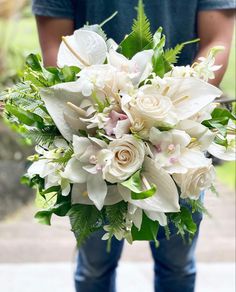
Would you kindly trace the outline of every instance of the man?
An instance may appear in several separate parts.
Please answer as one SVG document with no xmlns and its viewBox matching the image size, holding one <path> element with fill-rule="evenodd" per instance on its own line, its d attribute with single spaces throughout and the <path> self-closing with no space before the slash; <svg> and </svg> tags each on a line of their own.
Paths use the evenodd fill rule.
<svg viewBox="0 0 236 292">
<path fill-rule="evenodd" d="M 197 37 L 201 38 L 199 46 L 191 45 L 185 48 L 179 61 L 179 65 L 190 64 L 200 56 L 204 56 L 210 48 L 216 45 L 225 45 L 225 50 L 217 56 L 217 64 L 223 64 L 221 70 L 217 71 L 215 80 L 211 81 L 214 85 L 219 85 L 227 66 L 233 31 L 233 11 L 235 7 L 234 0 L 144 0 L 146 14 L 151 22 L 151 28 L 153 32 L 161 25 L 167 38 L 167 47 L 173 47 L 177 44 Z M 55 66 L 58 49 L 62 36 L 72 34 L 74 29 L 83 26 L 87 21 L 91 24 L 100 23 L 114 12 L 118 10 L 118 15 L 103 27 L 108 36 L 119 42 L 124 35 L 129 33 L 132 22 L 136 15 L 134 8 L 138 1 L 126 0 L 63 0 L 59 1 L 51 0 L 33 0 L 33 11 L 36 17 L 45 66 Z M 155 261 L 155 291 L 162 292 L 193 292 L 194 288 L 196 272 L 194 256 L 198 233 L 195 236 L 191 244 L 184 244 L 181 237 L 176 234 L 173 226 L 169 226 L 173 234 L 169 241 L 165 239 L 164 230 L 160 229 L 158 236 L 161 245 L 157 250 L 152 242 L 150 242 L 152 254 Z M 122 251 L 123 241 L 112 240 L 111 254 L 106 253 L 106 242 L 101 241 L 102 231 L 92 235 L 80 249 L 78 259 L 78 264 L 75 276 L 76 289 L 80 292 L 115 292 L 115 271 Z M 196 213 L 193 217 L 199 228 L 202 214 Z"/>
</svg>

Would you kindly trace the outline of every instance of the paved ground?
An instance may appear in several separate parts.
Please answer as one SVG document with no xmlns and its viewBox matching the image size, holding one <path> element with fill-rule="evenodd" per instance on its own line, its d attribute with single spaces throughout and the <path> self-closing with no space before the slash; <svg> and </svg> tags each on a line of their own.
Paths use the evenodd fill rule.
<svg viewBox="0 0 236 292">
<path fill-rule="evenodd" d="M 56 291 L 58 292 L 63 291 L 70 292 L 72 288 L 72 275 L 75 251 L 75 244 L 73 236 L 69 230 L 69 223 L 64 219 L 58 218 L 54 220 L 53 226 L 49 227 L 37 224 L 33 219 L 34 207 L 30 205 L 0 224 L 0 292 L 36 292 L 41 291 L 48 292 Z M 219 184 L 218 189 L 221 195 L 218 199 L 212 194 L 207 194 L 206 199 L 206 205 L 208 209 L 212 214 L 212 218 L 205 218 L 202 224 L 200 240 L 198 245 L 197 256 L 199 267 L 198 287 L 197 291 L 202 292 L 221 292 L 219 291 L 233 292 L 235 286 L 234 282 L 235 240 L 235 198 L 234 193 L 223 186 Z M 124 292 L 128 291 L 128 287 L 135 288 L 137 292 L 139 288 L 146 292 L 152 291 L 152 267 L 151 258 L 147 243 L 143 242 L 139 242 L 131 246 L 126 244 L 123 254 L 121 263 L 118 274 L 118 282 L 119 292 Z M 127 274 L 134 275 L 142 280 L 136 289 L 134 280 L 128 281 Z M 37 286 L 38 279 L 45 279 L 40 281 L 40 291 Z M 61 290 L 62 286 L 67 288 Z M 56 281 L 61 281 L 58 285 Z"/>
</svg>

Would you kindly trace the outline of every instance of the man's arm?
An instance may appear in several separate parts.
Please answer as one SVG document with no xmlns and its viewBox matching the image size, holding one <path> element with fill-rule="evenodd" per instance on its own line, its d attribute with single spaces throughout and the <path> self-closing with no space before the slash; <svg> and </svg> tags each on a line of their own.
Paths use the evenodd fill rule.
<svg viewBox="0 0 236 292">
<path fill-rule="evenodd" d="M 58 51 L 61 41 L 61 36 L 72 35 L 74 28 L 74 22 L 69 19 L 63 19 L 41 16 L 36 16 L 36 19 L 38 30 L 40 44 L 43 56 L 44 66 L 56 66 L 57 56 Z"/>
<path fill-rule="evenodd" d="M 198 57 L 206 56 L 210 48 L 217 45 L 221 45 L 225 47 L 224 51 L 219 53 L 216 57 L 216 65 L 222 65 L 221 69 L 215 72 L 215 80 L 209 80 L 210 83 L 217 86 L 219 85 L 222 79 L 227 68 L 229 55 L 231 46 L 234 27 L 234 10 L 214 10 L 212 11 L 200 11 L 198 14 L 198 36 L 200 39 L 200 46 L 199 51 L 196 57 L 196 62 Z"/>
</svg>

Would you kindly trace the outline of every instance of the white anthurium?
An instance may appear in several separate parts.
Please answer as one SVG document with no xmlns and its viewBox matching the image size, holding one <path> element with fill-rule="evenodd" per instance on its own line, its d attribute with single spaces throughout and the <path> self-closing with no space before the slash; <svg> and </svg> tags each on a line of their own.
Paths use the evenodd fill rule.
<svg viewBox="0 0 236 292">
<path fill-rule="evenodd" d="M 153 127 L 173 127 L 178 122 L 177 115 L 175 114 L 173 105 L 171 99 L 168 97 L 163 95 L 159 88 L 155 85 L 151 84 L 152 85 L 145 85 L 141 87 L 131 97 L 127 94 L 122 94 L 122 109 L 129 118 L 131 122 L 132 126 L 131 130 L 136 133 L 138 133 L 141 137 L 148 136 L 149 130 Z"/>
<path fill-rule="evenodd" d="M 93 65 L 98 64 L 103 64 L 106 58 L 107 48 L 106 42 L 100 35 L 93 31 L 89 30 L 81 29 L 77 29 L 79 30 L 74 31 L 73 35 L 69 36 L 63 37 L 59 50 L 57 59 L 57 63 L 59 67 L 68 66 L 76 66 L 82 68 Z"/>
<path fill-rule="evenodd" d="M 226 147 L 222 145 L 217 144 L 213 142 L 208 148 L 207 151 L 212 155 L 222 160 L 229 161 L 235 161 L 236 159 L 236 139 L 235 141 L 236 136 L 234 135 L 227 135 L 228 146 Z"/>
<path fill-rule="evenodd" d="M 79 90 L 78 83 L 76 82 L 70 82 L 66 83 L 58 84 L 49 88 L 41 89 L 41 96 L 49 113 L 61 134 L 66 140 L 71 141 L 74 134 L 78 134 L 78 130 L 86 130 L 86 123 L 82 122 L 81 118 L 89 117 L 93 111 L 92 109 L 91 111 L 92 103 L 90 99 L 88 99 L 86 104 L 84 102 L 84 97 Z M 85 105 L 87 106 L 84 108 L 81 107 Z M 88 113 L 86 108 L 88 108 Z"/>
<path fill-rule="evenodd" d="M 134 200 L 131 197 L 131 191 L 127 188 L 118 183 L 118 189 L 120 193 L 124 200 L 146 211 L 150 211 L 163 213 L 168 212 L 179 212 L 180 208 L 179 203 L 179 198 L 178 191 L 174 182 L 170 175 L 162 168 L 159 167 L 156 162 L 146 156 L 143 166 L 142 174 L 147 180 L 150 185 L 152 184 L 156 185 L 157 189 L 154 195 L 146 199 Z"/>
<path fill-rule="evenodd" d="M 110 50 L 107 56 L 108 59 L 108 63 L 118 69 L 119 71 L 128 73 L 128 74 L 132 81 L 134 85 L 137 85 L 144 80 L 151 74 L 152 70 L 152 58 L 154 51 L 152 50 L 145 50 L 134 55 L 131 60 L 128 59 L 114 50 Z"/>
<path fill-rule="evenodd" d="M 197 113 L 213 101 L 217 97 L 221 97 L 222 91 L 212 85 L 197 78 L 191 77 L 187 78 L 167 77 L 163 79 L 166 81 L 166 86 L 162 93 L 162 94 L 170 99 L 174 107 L 174 111 L 176 114 L 179 120 L 183 120 L 187 119 L 191 117 Z"/>
<path fill-rule="evenodd" d="M 207 166 L 203 167 L 189 169 L 187 173 L 183 174 L 174 174 L 173 177 L 176 182 L 177 183 L 181 190 L 181 197 L 184 198 L 190 198 L 195 200 L 199 199 L 200 193 L 205 190 L 211 187 L 215 180 L 216 175 L 215 172 L 214 166 L 212 164 L 210 158 Z"/>
<path fill-rule="evenodd" d="M 67 164 L 63 173 L 63 177 L 67 178 L 73 183 L 87 183 L 87 190 L 89 199 L 92 200 L 98 209 L 101 210 L 104 204 L 104 201 L 107 194 L 107 185 L 103 177 L 102 171 L 104 166 L 112 159 L 113 153 L 107 149 L 107 145 L 104 141 L 94 138 L 81 137 L 77 136 L 73 136 L 73 141 L 74 157 L 71 158 Z"/>
<path fill-rule="evenodd" d="M 127 134 L 122 136 L 122 138 L 111 141 L 108 148 L 114 156 L 110 159 L 110 163 L 105 165 L 103 169 L 103 176 L 108 182 L 113 183 L 122 182 L 129 178 L 132 175 L 141 168 L 144 160 L 145 152 L 145 144 L 139 139 L 138 139 L 132 135 Z"/>
<path fill-rule="evenodd" d="M 197 122 L 190 120 L 183 120 L 185 121 L 181 121 L 177 126 L 177 129 L 184 131 L 191 137 L 191 142 L 189 146 L 189 148 L 196 148 L 201 150 L 204 151 L 211 145 L 214 140 L 217 134 L 213 132 L 203 125 Z"/>
<path fill-rule="evenodd" d="M 90 199 L 88 195 L 87 185 L 86 183 L 76 184 L 78 183 L 74 184 L 73 184 L 71 197 L 72 201 L 72 204 L 77 204 L 94 205 L 94 202 Z M 107 188 L 107 194 L 104 201 L 104 205 L 112 205 L 117 203 L 123 200 L 123 199 L 118 191 L 117 186 L 118 185 L 108 185 Z"/>
<path fill-rule="evenodd" d="M 144 210 L 145 213 L 148 218 L 154 221 L 158 221 L 161 226 L 166 226 L 167 224 L 167 217 L 164 212 L 160 212 L 152 211 Z"/>
<path fill-rule="evenodd" d="M 196 122 L 201 123 L 205 120 L 208 120 L 212 118 L 211 114 L 216 107 L 217 105 L 217 103 L 210 103 L 210 104 L 206 106 L 198 112 L 189 118 L 190 119 L 195 121 Z"/>
<path fill-rule="evenodd" d="M 207 164 L 207 160 L 202 152 L 198 150 L 192 149 L 187 148 L 191 141 L 191 137 L 185 132 L 180 130 L 175 129 L 168 131 L 161 131 L 153 127 L 150 131 L 150 135 L 149 139 L 153 146 L 154 146 L 153 151 L 154 156 L 154 160 L 170 174 L 177 173 L 186 173 L 188 169 L 199 166 L 203 166 Z"/>
</svg>

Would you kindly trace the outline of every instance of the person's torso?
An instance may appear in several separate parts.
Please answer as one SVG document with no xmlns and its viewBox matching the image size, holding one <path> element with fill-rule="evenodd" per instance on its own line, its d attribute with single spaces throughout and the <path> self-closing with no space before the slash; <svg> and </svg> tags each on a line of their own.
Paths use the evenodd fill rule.
<svg viewBox="0 0 236 292">
<path fill-rule="evenodd" d="M 197 37 L 196 26 L 196 19 L 198 7 L 198 0 L 144 0 L 145 10 L 147 16 L 151 23 L 151 29 L 153 33 L 156 31 L 159 26 L 163 26 L 163 31 L 166 36 L 166 47 L 169 48 L 173 47 L 179 43 L 191 40 Z M 137 4 L 137 0 L 74 0 L 75 8 L 76 29 L 82 26 L 87 22 L 90 24 L 101 23 L 116 11 L 119 13 L 103 27 L 108 37 L 112 37 L 118 43 L 123 39 L 126 34 L 130 33 L 133 21 L 138 12 L 134 9 Z M 193 44 L 186 47 L 183 51 L 178 63 L 184 65 L 192 62 L 196 53 L 196 45 Z"/>
</svg>

